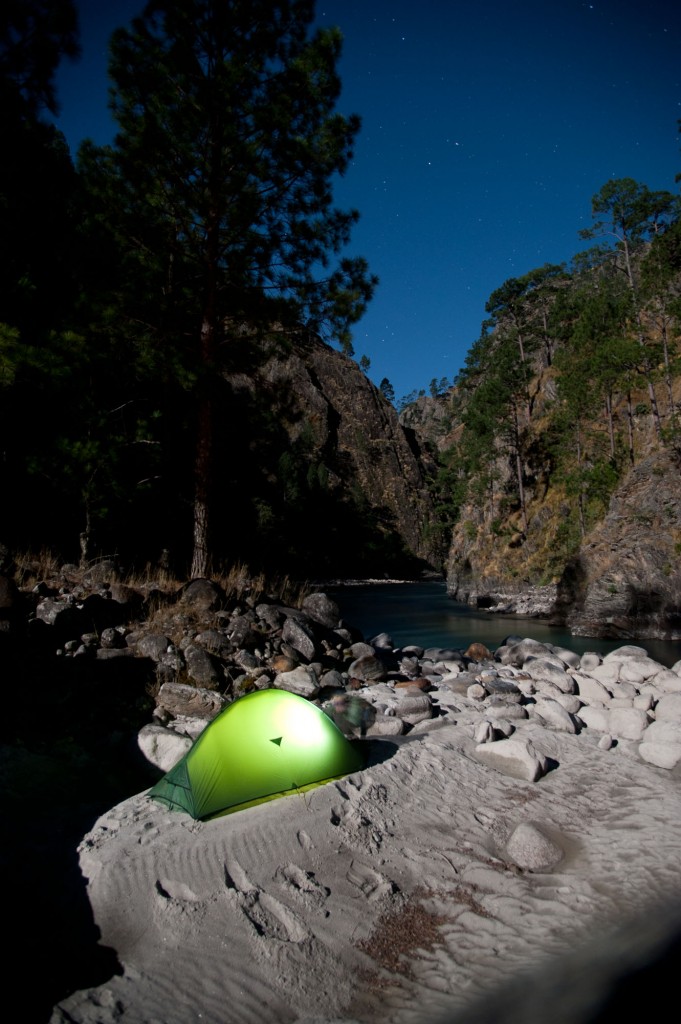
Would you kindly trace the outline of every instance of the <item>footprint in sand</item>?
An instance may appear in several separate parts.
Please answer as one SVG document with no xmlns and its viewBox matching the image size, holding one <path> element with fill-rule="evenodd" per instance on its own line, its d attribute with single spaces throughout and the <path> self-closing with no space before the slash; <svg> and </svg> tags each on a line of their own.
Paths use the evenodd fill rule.
<svg viewBox="0 0 681 1024">
<path fill-rule="evenodd" d="M 231 861 L 229 866 L 225 865 L 225 881 L 227 889 L 233 896 L 244 915 L 259 936 L 284 942 L 299 943 L 309 938 L 311 934 L 297 914 L 270 894 L 253 886 L 241 865 L 236 861 Z"/>
<path fill-rule="evenodd" d="M 395 883 L 370 867 L 353 859 L 346 875 L 347 880 L 354 886 L 370 901 L 375 901 L 399 891 Z"/>
<path fill-rule="evenodd" d="M 308 905 L 322 906 L 330 894 L 330 890 L 316 879 L 313 872 L 305 870 L 292 862 L 287 865 L 279 868 L 276 873 L 276 877 L 280 878 L 287 889 L 293 892 Z"/>
</svg>

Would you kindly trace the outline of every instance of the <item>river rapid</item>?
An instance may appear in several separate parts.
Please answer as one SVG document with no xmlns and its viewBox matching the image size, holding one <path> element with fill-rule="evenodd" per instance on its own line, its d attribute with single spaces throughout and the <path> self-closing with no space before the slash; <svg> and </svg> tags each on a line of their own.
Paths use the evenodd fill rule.
<svg viewBox="0 0 681 1024">
<path fill-rule="evenodd" d="M 338 604 L 343 618 L 362 631 L 366 639 L 386 631 L 391 637 L 396 647 L 413 644 L 425 647 L 448 647 L 465 650 L 471 642 L 482 642 L 493 652 L 510 635 L 532 638 L 541 642 L 561 646 L 580 654 L 589 651 L 605 654 L 629 642 L 642 647 L 658 662 L 669 667 L 681 659 L 681 641 L 641 640 L 606 640 L 572 635 L 569 630 L 550 625 L 545 621 L 528 617 L 491 614 L 449 599 L 444 581 L 407 583 L 372 582 L 324 589 Z"/>
</svg>

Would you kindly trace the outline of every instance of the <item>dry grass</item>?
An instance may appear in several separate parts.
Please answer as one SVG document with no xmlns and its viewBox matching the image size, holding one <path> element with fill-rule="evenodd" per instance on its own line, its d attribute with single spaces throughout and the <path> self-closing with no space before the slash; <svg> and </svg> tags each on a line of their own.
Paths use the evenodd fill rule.
<svg viewBox="0 0 681 1024">
<path fill-rule="evenodd" d="M 94 582 L 121 583 L 138 591 L 147 592 L 154 589 L 172 595 L 187 582 L 166 569 L 149 563 L 143 569 L 120 572 L 116 569 L 117 555 L 103 555 L 80 566 L 65 563 L 52 551 L 43 548 L 40 552 L 13 553 L 15 567 L 14 580 L 23 589 L 30 589 L 42 581 L 52 585 L 87 585 Z M 230 601 L 239 601 L 249 598 L 256 601 L 265 596 L 275 599 L 286 605 L 299 607 L 311 589 L 307 583 L 293 579 L 288 575 L 269 574 L 264 572 L 254 573 L 244 563 L 237 563 L 211 573 L 210 578 L 222 588 Z"/>
<path fill-rule="evenodd" d="M 369 938 L 357 943 L 357 947 L 371 957 L 379 967 L 393 974 L 399 974 L 411 978 L 413 974 L 410 961 L 421 957 L 423 953 L 430 953 L 437 945 L 443 945 L 444 941 L 439 929 L 449 921 L 448 917 L 429 912 L 423 905 L 423 901 L 432 898 L 465 906 L 479 916 L 487 918 L 493 917 L 477 899 L 473 890 L 457 885 L 453 890 L 442 892 L 418 889 L 398 908 L 382 915 Z M 379 988 L 388 983 L 376 974 L 367 979 L 374 988 Z"/>
</svg>

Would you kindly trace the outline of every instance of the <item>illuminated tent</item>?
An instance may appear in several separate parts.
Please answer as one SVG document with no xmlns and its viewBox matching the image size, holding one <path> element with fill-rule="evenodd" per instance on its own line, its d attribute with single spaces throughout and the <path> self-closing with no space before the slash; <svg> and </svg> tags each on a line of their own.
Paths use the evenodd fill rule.
<svg viewBox="0 0 681 1024">
<path fill-rule="evenodd" d="M 150 796 L 173 809 L 184 810 L 197 820 L 231 812 L 295 791 L 299 791 L 361 769 L 364 760 L 329 717 L 304 698 L 282 690 L 270 689 L 247 694 L 228 706 L 209 724 L 188 752 L 150 791 Z"/>
</svg>

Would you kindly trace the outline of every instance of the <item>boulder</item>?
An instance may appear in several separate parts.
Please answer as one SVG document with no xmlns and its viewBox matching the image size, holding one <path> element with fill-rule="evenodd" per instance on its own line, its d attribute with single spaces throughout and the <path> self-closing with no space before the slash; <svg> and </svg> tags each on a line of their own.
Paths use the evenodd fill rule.
<svg viewBox="0 0 681 1024">
<path fill-rule="evenodd" d="M 573 716 L 560 704 L 554 700 L 544 698 L 536 702 L 533 709 L 534 715 L 541 719 L 543 725 L 554 730 L 575 734 L 577 730 Z"/>
<path fill-rule="evenodd" d="M 341 619 L 340 610 L 337 604 L 329 596 L 324 593 L 314 593 L 309 595 L 303 600 L 302 607 L 303 611 L 314 621 L 332 630 L 338 627 Z"/>
<path fill-rule="evenodd" d="M 208 652 L 197 645 L 192 643 L 185 648 L 184 655 L 188 676 L 200 686 L 207 689 L 217 689 L 225 683 L 225 675 L 221 663 Z"/>
<path fill-rule="evenodd" d="M 348 677 L 368 683 L 372 683 L 385 680 L 387 676 L 387 672 L 384 664 L 373 652 L 370 654 L 363 654 L 352 662 L 348 668 Z"/>
<path fill-rule="evenodd" d="M 192 580 L 183 587 L 179 594 L 179 602 L 183 605 L 187 606 L 200 613 L 212 612 L 224 607 L 226 603 L 225 593 L 219 585 L 213 581 L 203 578 L 197 578 Z"/>
<path fill-rule="evenodd" d="M 475 755 L 478 761 L 506 775 L 531 782 L 535 782 L 545 774 L 548 766 L 545 758 L 537 754 L 529 740 L 521 740 L 516 737 L 495 742 L 476 745 L 475 750 Z"/>
<path fill-rule="evenodd" d="M 615 707 L 609 711 L 610 733 L 618 738 L 632 740 L 640 740 L 649 725 L 649 721 L 646 712 L 635 708 L 625 708 Z"/>
<path fill-rule="evenodd" d="M 282 632 L 282 640 L 308 661 L 314 660 L 317 652 L 316 644 L 314 635 L 311 629 L 302 622 L 291 617 L 285 620 Z"/>
<path fill-rule="evenodd" d="M 526 870 L 535 871 L 549 871 L 559 863 L 564 857 L 564 850 L 542 830 L 541 826 L 530 822 L 519 824 L 513 831 L 506 844 L 506 852 L 508 857 L 518 866 Z"/>
<path fill-rule="evenodd" d="M 155 633 L 145 635 L 136 641 L 134 646 L 136 651 L 143 657 L 147 657 L 156 662 L 160 661 L 162 657 L 168 650 L 172 643 L 169 637 L 164 634 Z"/>
<path fill-rule="evenodd" d="M 182 736 L 171 730 L 155 725 L 148 724 L 140 730 L 137 740 L 140 751 L 148 761 L 163 772 L 169 771 L 184 755 L 192 747 L 192 740 L 186 736 Z"/>
<path fill-rule="evenodd" d="M 157 707 L 166 711 L 175 718 L 180 716 L 210 720 L 216 716 L 227 705 L 228 699 L 213 690 L 207 690 L 179 683 L 165 682 L 160 688 L 156 701 Z"/>
<path fill-rule="evenodd" d="M 316 674 L 310 666 L 301 665 L 290 671 L 277 674 L 274 680 L 273 686 L 299 695 L 311 700 L 319 694 L 319 682 Z"/>
<path fill-rule="evenodd" d="M 574 679 L 576 684 L 577 692 L 583 703 L 591 705 L 600 705 L 605 706 L 609 704 L 611 700 L 611 694 L 604 684 L 598 680 L 580 672 L 581 673 L 574 673 Z"/>
</svg>

